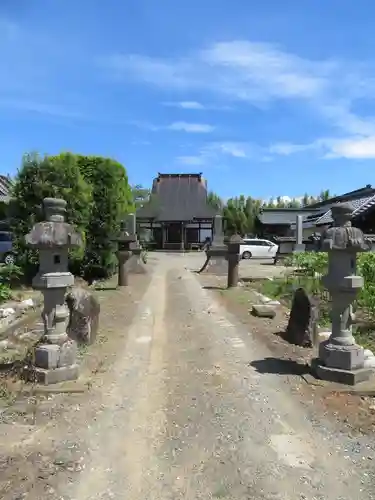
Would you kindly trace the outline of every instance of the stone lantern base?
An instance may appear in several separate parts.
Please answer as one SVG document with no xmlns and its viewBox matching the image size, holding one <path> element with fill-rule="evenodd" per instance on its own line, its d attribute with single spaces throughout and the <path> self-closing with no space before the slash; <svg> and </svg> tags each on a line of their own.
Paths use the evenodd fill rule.
<svg viewBox="0 0 375 500">
<path fill-rule="evenodd" d="M 66 381 L 74 380 L 78 379 L 79 373 L 79 367 L 76 362 L 77 352 L 77 345 L 75 341 L 71 340 L 68 340 L 61 345 L 53 344 L 43 344 L 36 347 L 35 352 L 35 367 L 32 368 L 33 379 L 38 383 L 48 385 Z"/>
<path fill-rule="evenodd" d="M 341 346 L 332 343 L 328 340 L 321 343 L 319 347 L 319 359 L 315 359 L 311 365 L 318 378 L 324 380 L 353 386 L 361 382 L 367 381 L 374 376 L 374 371 L 370 368 L 364 367 L 364 349 L 356 344 L 348 346 Z"/>
</svg>

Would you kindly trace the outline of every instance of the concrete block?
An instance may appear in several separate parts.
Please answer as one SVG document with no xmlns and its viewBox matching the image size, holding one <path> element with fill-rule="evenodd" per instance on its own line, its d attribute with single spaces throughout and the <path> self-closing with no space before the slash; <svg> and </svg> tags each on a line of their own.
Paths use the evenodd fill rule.
<svg viewBox="0 0 375 500">
<path fill-rule="evenodd" d="M 55 369 L 58 365 L 60 354 L 60 346 L 49 344 L 45 345 L 40 345 L 36 347 L 35 352 L 35 366 L 44 369 Z"/>
<path fill-rule="evenodd" d="M 251 314 L 258 317 L 269 318 L 273 319 L 275 317 L 276 313 L 273 306 L 262 304 L 260 305 L 253 305 L 251 310 Z"/>
</svg>

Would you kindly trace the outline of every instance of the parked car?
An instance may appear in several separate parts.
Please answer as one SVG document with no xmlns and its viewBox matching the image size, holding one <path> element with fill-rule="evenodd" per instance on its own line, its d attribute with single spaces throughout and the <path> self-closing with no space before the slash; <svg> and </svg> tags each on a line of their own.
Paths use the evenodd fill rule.
<svg viewBox="0 0 375 500">
<path fill-rule="evenodd" d="M 244 243 L 240 247 L 240 255 L 242 259 L 258 258 L 263 259 L 275 259 L 278 248 L 278 245 L 268 240 L 262 239 L 257 239 L 244 239 Z"/>
<path fill-rule="evenodd" d="M 15 264 L 16 256 L 13 249 L 12 236 L 11 232 L 5 231 L 0 231 L 0 261 L 8 265 L 12 265 Z"/>
</svg>

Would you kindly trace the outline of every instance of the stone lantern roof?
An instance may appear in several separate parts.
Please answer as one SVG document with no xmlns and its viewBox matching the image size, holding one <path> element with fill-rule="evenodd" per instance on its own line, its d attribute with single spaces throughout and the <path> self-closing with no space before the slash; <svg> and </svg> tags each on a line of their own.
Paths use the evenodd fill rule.
<svg viewBox="0 0 375 500">
<path fill-rule="evenodd" d="M 80 235 L 71 224 L 65 222 L 66 200 L 51 198 L 44 198 L 43 205 L 47 221 L 36 223 L 30 232 L 25 238 L 27 245 L 38 249 L 57 248 L 65 247 L 66 248 L 77 247 L 82 245 L 82 240 Z"/>
</svg>

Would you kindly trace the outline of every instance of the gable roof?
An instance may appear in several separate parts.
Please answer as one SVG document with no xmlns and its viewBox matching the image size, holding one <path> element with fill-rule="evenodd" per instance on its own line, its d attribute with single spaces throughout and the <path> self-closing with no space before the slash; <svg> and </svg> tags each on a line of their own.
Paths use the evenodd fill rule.
<svg viewBox="0 0 375 500">
<path fill-rule="evenodd" d="M 370 185 L 366 185 L 365 187 L 339 195 L 329 199 L 318 202 L 302 208 L 268 209 L 263 209 L 257 218 L 264 224 L 277 225 L 290 225 L 293 230 L 296 222 L 296 215 L 302 215 L 304 227 L 313 227 L 317 225 L 322 225 L 331 224 L 333 221 L 331 213 L 331 208 L 338 203 L 345 202 L 350 202 L 354 209 L 353 218 L 366 211 L 371 207 L 375 205 L 375 189 Z"/>
<path fill-rule="evenodd" d="M 10 199 L 11 199 L 10 195 L 10 191 L 13 185 L 13 182 L 10 177 L 4 176 L 5 175 L 0 175 L 0 202 L 9 203 Z"/>
<path fill-rule="evenodd" d="M 260 211 L 257 217 L 262 224 L 277 225 L 289 225 L 296 222 L 296 215 L 302 215 L 304 220 L 314 213 L 318 213 L 321 211 L 318 209 L 302 208 L 265 208 Z"/>
<path fill-rule="evenodd" d="M 189 221 L 195 219 L 213 218 L 217 214 L 217 210 L 207 204 L 207 183 L 201 174 L 159 174 L 154 180 L 149 202 L 147 203 L 137 211 L 137 219 L 152 219 L 158 221 Z"/>
</svg>

